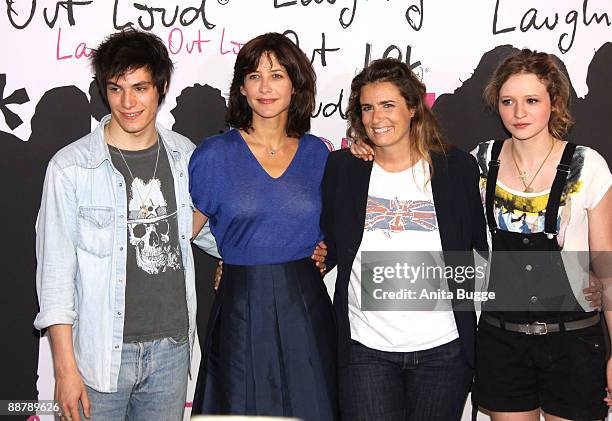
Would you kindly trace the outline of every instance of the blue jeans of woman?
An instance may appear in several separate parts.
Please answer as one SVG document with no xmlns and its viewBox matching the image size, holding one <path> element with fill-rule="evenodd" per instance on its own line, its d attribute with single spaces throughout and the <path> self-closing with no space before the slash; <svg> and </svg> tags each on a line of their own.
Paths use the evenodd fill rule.
<svg viewBox="0 0 612 421">
<path fill-rule="evenodd" d="M 351 345 L 350 364 L 339 369 L 340 383 L 341 409 L 343 419 L 354 421 L 437 421 L 448 421 L 459 420 L 472 382 L 473 371 L 465 359 L 459 338 L 449 343 L 430 349 L 412 352 L 388 352 L 371 349 L 354 340 Z"/>
</svg>

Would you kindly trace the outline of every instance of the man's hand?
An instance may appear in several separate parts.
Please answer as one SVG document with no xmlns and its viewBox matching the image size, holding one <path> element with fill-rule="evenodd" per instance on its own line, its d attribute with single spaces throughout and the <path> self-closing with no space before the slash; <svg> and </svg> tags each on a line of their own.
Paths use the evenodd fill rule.
<svg viewBox="0 0 612 421">
<path fill-rule="evenodd" d="M 315 261 L 315 265 L 319 268 L 321 275 L 324 276 L 326 271 L 326 266 L 325 262 L 327 254 L 327 245 L 322 241 L 317 244 L 317 245 L 310 258 Z"/>
<path fill-rule="evenodd" d="M 355 139 L 351 144 L 350 149 L 351 153 L 355 156 L 365 161 L 372 161 L 374 158 L 374 150 L 367 144 L 363 141 L 359 141 Z"/>
<path fill-rule="evenodd" d="M 75 370 L 70 372 L 56 375 L 54 399 L 59 403 L 61 410 L 60 420 L 77 421 L 81 421 L 78 408 L 79 400 L 83 407 L 83 412 L 86 418 L 90 419 L 90 405 L 86 389 L 79 373 Z"/>
<path fill-rule="evenodd" d="M 90 419 L 90 405 L 85 386 L 79 373 L 74 355 L 72 339 L 72 325 L 62 324 L 58 324 L 49 326 L 48 331 L 52 352 L 54 364 L 55 378 L 55 386 L 54 399 L 59 402 L 61 413 L 60 421 L 81 421 L 78 408 L 78 402 L 81 401 L 85 417 Z"/>
</svg>

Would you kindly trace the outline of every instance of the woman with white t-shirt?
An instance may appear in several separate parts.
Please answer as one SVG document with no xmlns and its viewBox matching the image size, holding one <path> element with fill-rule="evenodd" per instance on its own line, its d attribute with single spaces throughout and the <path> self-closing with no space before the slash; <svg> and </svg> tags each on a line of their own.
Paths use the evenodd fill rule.
<svg viewBox="0 0 612 421">
<path fill-rule="evenodd" d="M 426 89 L 405 63 L 392 59 L 382 59 L 373 62 L 353 79 L 349 104 L 349 136 L 369 144 L 375 151 L 375 162 L 364 161 L 343 150 L 330 153 L 323 181 L 323 203 L 322 226 L 328 248 L 327 266 L 338 266 L 334 303 L 339 333 L 339 370 L 340 404 L 343 418 L 353 421 L 366 420 L 456 420 L 460 418 L 472 379 L 474 356 L 475 317 L 471 301 L 457 299 L 457 290 L 470 291 L 473 283 L 451 276 L 447 278 L 448 288 L 427 283 L 422 277 L 408 279 L 408 270 L 401 261 L 409 260 L 412 269 L 445 265 L 453 274 L 474 265 L 472 249 L 487 250 L 484 216 L 478 190 L 478 170 L 476 162 L 469 154 L 450 147 L 443 142 L 436 120 L 424 100 Z M 436 300 L 421 297 L 422 290 L 427 290 Z M 434 304 L 448 311 L 426 311 Z M 379 301 L 383 289 L 389 294 Z M 417 299 L 410 299 L 410 289 Z"/>
</svg>

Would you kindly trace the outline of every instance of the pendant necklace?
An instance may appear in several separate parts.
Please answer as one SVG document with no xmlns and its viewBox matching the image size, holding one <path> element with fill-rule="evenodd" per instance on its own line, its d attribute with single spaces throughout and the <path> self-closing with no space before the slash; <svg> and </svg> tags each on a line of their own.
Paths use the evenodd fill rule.
<svg viewBox="0 0 612 421">
<path fill-rule="evenodd" d="M 249 133 L 248 135 L 252 137 L 257 143 L 263 146 L 266 150 L 267 155 L 272 158 L 276 155 L 278 151 L 279 151 L 285 146 L 285 142 L 279 147 L 275 149 L 267 146 L 256 137 L 254 133 Z"/>
<path fill-rule="evenodd" d="M 521 180 L 524 187 L 523 192 L 528 193 L 533 193 L 533 188 L 531 186 L 533 182 L 543 167 L 548 158 L 551 154 L 554 148 L 555 143 L 553 138 L 551 138 L 551 146 L 547 154 L 528 184 L 527 185 L 526 181 L 530 176 L 529 172 L 521 170 L 519 166 L 515 155 L 514 142 L 512 139 L 511 144 L 511 153 L 516 169 L 519 174 L 518 176 Z"/>
<path fill-rule="evenodd" d="M 140 202 L 140 209 L 138 215 L 140 219 L 145 219 L 149 216 L 150 212 L 149 207 L 146 203 L 149 197 L 153 182 L 149 183 L 149 186 L 146 195 L 144 199 L 136 183 L 135 182 L 135 178 L 121 150 L 116 146 L 114 141 L 111 137 L 109 132 L 105 130 L 108 139 L 108 143 L 116 149 L 119 153 L 132 179 L 132 184 Z M 157 143 L 157 153 L 155 165 L 152 178 L 153 181 L 155 178 L 159 160 L 160 149 L 159 134 L 156 141 Z"/>
</svg>

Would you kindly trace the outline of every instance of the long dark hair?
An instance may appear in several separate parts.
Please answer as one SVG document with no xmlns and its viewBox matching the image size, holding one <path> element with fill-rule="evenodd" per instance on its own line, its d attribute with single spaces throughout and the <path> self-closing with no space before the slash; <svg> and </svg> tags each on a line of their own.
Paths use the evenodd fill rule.
<svg viewBox="0 0 612 421">
<path fill-rule="evenodd" d="M 238 53 L 234 67 L 234 72 L 230 90 L 229 101 L 226 119 L 229 125 L 247 131 L 252 129 L 252 111 L 245 97 L 240 91 L 246 75 L 256 70 L 261 59 L 269 59 L 271 53 L 285 69 L 292 83 L 294 92 L 291 99 L 286 130 L 288 136 L 299 137 L 310 130 L 310 118 L 315 106 L 316 84 L 316 76 L 310 61 L 302 51 L 288 38 L 278 33 L 265 33 L 247 42 Z"/>
</svg>

